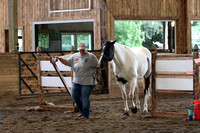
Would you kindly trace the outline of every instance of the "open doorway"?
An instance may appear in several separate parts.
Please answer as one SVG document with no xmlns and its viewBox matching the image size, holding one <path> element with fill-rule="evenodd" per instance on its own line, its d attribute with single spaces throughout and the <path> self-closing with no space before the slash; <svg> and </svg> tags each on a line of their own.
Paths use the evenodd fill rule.
<svg viewBox="0 0 200 133">
<path fill-rule="evenodd" d="M 24 38 L 23 40 L 24 33 L 23 28 L 19 28 L 18 31 L 18 38 L 17 51 L 20 52 L 24 51 Z M 5 46 L 4 49 L 5 47 L 4 52 L 9 52 L 9 29 L 6 29 L 4 30 L 5 34 Z"/>
<path fill-rule="evenodd" d="M 9 52 L 9 30 L 7 29 L 4 30 L 5 34 L 5 46 L 4 49 L 5 47 L 4 52 Z"/>
<path fill-rule="evenodd" d="M 174 53 L 175 51 L 175 41 L 176 43 L 175 26 L 176 26 L 175 21 L 171 20 L 155 21 L 122 21 L 116 20 L 115 23 L 115 39 L 120 43 L 126 45 L 130 47 L 134 47 L 143 46 L 149 48 L 147 49 L 151 49 L 154 44 L 156 44 L 157 48 L 160 52 Z"/>
<path fill-rule="evenodd" d="M 194 21 L 191 21 L 191 37 L 192 51 L 194 46 L 196 43 L 200 49 L 200 21 L 196 21 L 198 20 Z"/>
</svg>

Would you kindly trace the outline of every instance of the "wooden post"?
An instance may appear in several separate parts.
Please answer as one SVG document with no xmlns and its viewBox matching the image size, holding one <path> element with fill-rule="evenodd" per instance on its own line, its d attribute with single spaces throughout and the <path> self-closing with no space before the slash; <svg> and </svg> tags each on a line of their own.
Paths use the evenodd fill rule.
<svg viewBox="0 0 200 133">
<path fill-rule="evenodd" d="M 198 100 L 199 98 L 199 67 L 197 63 L 195 63 L 195 59 L 198 59 L 199 58 L 198 47 L 196 43 L 194 47 L 193 50 L 194 48 L 193 57 L 193 98 L 194 100 Z"/>
<path fill-rule="evenodd" d="M 42 89 L 41 78 L 41 71 L 40 62 L 41 50 L 38 46 L 36 50 L 37 52 L 37 68 L 38 76 L 37 74 L 38 80 L 38 84 L 37 88 L 38 86 L 39 97 L 39 101 L 40 105 L 44 105 L 45 104 L 44 99 L 44 93 Z"/>
<path fill-rule="evenodd" d="M 153 115 L 153 113 L 157 111 L 157 103 L 156 88 L 156 83 L 155 79 L 156 69 L 156 65 L 157 51 L 156 45 L 153 45 L 152 50 L 152 77 L 151 84 L 152 88 L 151 92 L 152 96 L 152 106 L 151 104 L 152 108 L 151 115 Z"/>
<path fill-rule="evenodd" d="M 75 53 L 75 49 L 72 45 L 70 50 L 71 52 L 71 54 L 73 54 Z M 73 77 L 74 79 L 73 73 L 73 69 L 71 67 L 71 82 L 73 82 Z"/>
<path fill-rule="evenodd" d="M 69 85 L 68 87 L 63 76 L 62 75 L 62 74 L 57 66 L 55 61 L 54 58 L 51 58 L 50 61 L 52 64 L 58 75 L 61 80 L 61 81 L 63 84 L 67 92 L 68 92 L 71 98 L 71 91 L 69 89 Z"/>
<path fill-rule="evenodd" d="M 9 52 L 17 52 L 18 36 L 18 0 L 8 0 L 8 12 L 9 28 Z"/>
<path fill-rule="evenodd" d="M 74 112 L 78 112 L 78 107 L 76 106 L 74 102 L 73 103 L 73 108 Z M 73 73 L 73 69 L 71 67 L 71 82 L 73 82 L 74 77 Z M 73 54 L 75 53 L 75 49 L 74 46 L 71 46 L 71 50 L 70 48 L 71 54 Z"/>
</svg>

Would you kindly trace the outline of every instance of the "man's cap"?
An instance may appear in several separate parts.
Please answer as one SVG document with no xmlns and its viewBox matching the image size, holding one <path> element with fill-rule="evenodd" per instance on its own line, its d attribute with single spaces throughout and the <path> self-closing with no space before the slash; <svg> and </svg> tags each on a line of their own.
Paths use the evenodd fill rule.
<svg viewBox="0 0 200 133">
<path fill-rule="evenodd" d="M 80 43 L 79 46 L 79 50 L 83 49 L 84 51 L 86 48 L 85 43 Z"/>
</svg>

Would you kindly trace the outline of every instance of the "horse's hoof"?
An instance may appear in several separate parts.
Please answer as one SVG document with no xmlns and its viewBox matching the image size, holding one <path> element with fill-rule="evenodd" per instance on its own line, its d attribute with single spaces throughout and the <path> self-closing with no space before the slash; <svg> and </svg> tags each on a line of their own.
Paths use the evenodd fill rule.
<svg viewBox="0 0 200 133">
<path fill-rule="evenodd" d="M 137 113 L 137 107 L 133 107 L 135 108 L 131 108 L 132 113 L 135 114 Z"/>
<path fill-rule="evenodd" d="M 123 115 L 125 116 L 129 116 L 129 113 L 128 112 L 124 112 Z"/>
<path fill-rule="evenodd" d="M 144 113 L 148 113 L 148 110 L 143 110 Z"/>
</svg>

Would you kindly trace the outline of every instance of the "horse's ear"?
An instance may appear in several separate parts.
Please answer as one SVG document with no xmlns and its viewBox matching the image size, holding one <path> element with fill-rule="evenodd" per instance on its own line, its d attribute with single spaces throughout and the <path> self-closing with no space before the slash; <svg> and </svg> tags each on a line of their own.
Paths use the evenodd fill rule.
<svg viewBox="0 0 200 133">
<path fill-rule="evenodd" d="M 101 40 L 101 44 L 104 44 L 106 41 L 102 39 Z"/>
<path fill-rule="evenodd" d="M 114 44 L 115 44 L 116 41 L 117 43 L 117 40 L 115 40 L 111 43 Z"/>
</svg>

